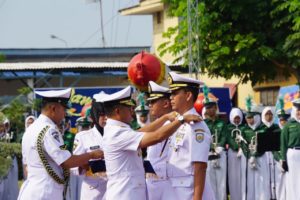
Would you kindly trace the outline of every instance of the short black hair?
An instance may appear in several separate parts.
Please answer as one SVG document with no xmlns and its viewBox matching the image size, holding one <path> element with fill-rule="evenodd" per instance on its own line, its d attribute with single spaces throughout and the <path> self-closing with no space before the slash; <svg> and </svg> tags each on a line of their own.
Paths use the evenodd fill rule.
<svg viewBox="0 0 300 200">
<path fill-rule="evenodd" d="M 113 115 L 113 113 L 116 107 L 117 109 L 117 107 L 121 105 L 119 104 L 104 104 L 104 110 L 106 115 L 109 116 Z"/>
<path fill-rule="evenodd" d="M 193 102 L 195 102 L 197 100 L 199 92 L 199 89 L 194 87 L 188 87 L 184 88 L 184 91 L 189 92 L 191 92 L 193 97 Z"/>
</svg>

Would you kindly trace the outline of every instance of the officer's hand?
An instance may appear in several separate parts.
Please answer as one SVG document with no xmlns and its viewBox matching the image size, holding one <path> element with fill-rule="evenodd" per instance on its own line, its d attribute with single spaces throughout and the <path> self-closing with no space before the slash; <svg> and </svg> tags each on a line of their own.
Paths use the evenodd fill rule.
<svg viewBox="0 0 300 200">
<path fill-rule="evenodd" d="M 199 122 L 204 120 L 200 117 L 201 116 L 191 114 L 188 114 L 183 116 L 184 117 L 184 121 L 187 123 L 194 122 Z"/>
<path fill-rule="evenodd" d="M 167 114 L 166 115 L 167 119 L 172 122 L 173 121 L 174 121 L 179 114 L 177 112 L 173 111 L 174 112 L 171 112 Z"/>
<path fill-rule="evenodd" d="M 288 172 L 288 165 L 286 161 L 281 161 L 281 166 L 284 172 Z"/>
<path fill-rule="evenodd" d="M 91 159 L 103 159 L 104 158 L 104 154 L 102 150 L 96 150 L 91 152 L 90 153 Z"/>
<path fill-rule="evenodd" d="M 146 178 L 147 179 L 159 179 L 159 177 L 154 173 L 147 173 L 145 174 Z"/>
</svg>

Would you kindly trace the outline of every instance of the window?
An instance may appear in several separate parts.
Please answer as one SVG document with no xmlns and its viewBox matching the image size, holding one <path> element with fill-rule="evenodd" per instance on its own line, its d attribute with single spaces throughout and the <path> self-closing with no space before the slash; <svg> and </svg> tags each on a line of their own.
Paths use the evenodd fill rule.
<svg viewBox="0 0 300 200">
<path fill-rule="evenodd" d="M 279 89 L 278 87 L 274 87 L 276 88 L 271 88 L 261 89 L 260 92 L 260 103 L 264 105 L 265 106 L 275 106 L 278 95 Z"/>
</svg>

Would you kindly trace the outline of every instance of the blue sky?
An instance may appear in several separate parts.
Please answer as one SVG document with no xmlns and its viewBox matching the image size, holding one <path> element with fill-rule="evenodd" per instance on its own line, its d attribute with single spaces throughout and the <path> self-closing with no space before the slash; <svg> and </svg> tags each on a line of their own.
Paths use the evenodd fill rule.
<svg viewBox="0 0 300 200">
<path fill-rule="evenodd" d="M 101 38 L 100 18 L 99 3 L 89 3 L 85 0 L 0 0 L 0 48 L 63 48 L 66 46 L 64 42 L 56 39 L 51 39 L 50 35 L 54 35 L 66 41 L 68 47 L 102 47 L 103 45 Z M 138 0 L 102 0 L 103 4 L 104 26 L 106 45 L 107 47 L 116 46 L 150 46 L 152 42 L 152 16 L 122 16 L 118 14 L 118 10 L 125 7 L 129 7 L 138 3 Z"/>
</svg>

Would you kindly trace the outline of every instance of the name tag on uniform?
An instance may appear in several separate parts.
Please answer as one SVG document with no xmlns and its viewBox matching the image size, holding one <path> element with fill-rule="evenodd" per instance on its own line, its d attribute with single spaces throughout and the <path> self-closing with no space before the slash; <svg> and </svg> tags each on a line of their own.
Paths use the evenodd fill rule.
<svg viewBox="0 0 300 200">
<path fill-rule="evenodd" d="M 100 148 L 100 146 L 98 145 L 94 146 L 92 146 L 91 145 L 90 150 L 95 150 Z"/>
<path fill-rule="evenodd" d="M 181 129 L 176 133 L 175 138 L 175 145 L 178 146 L 182 146 L 183 144 L 185 134 L 185 130 L 183 129 Z"/>
</svg>

